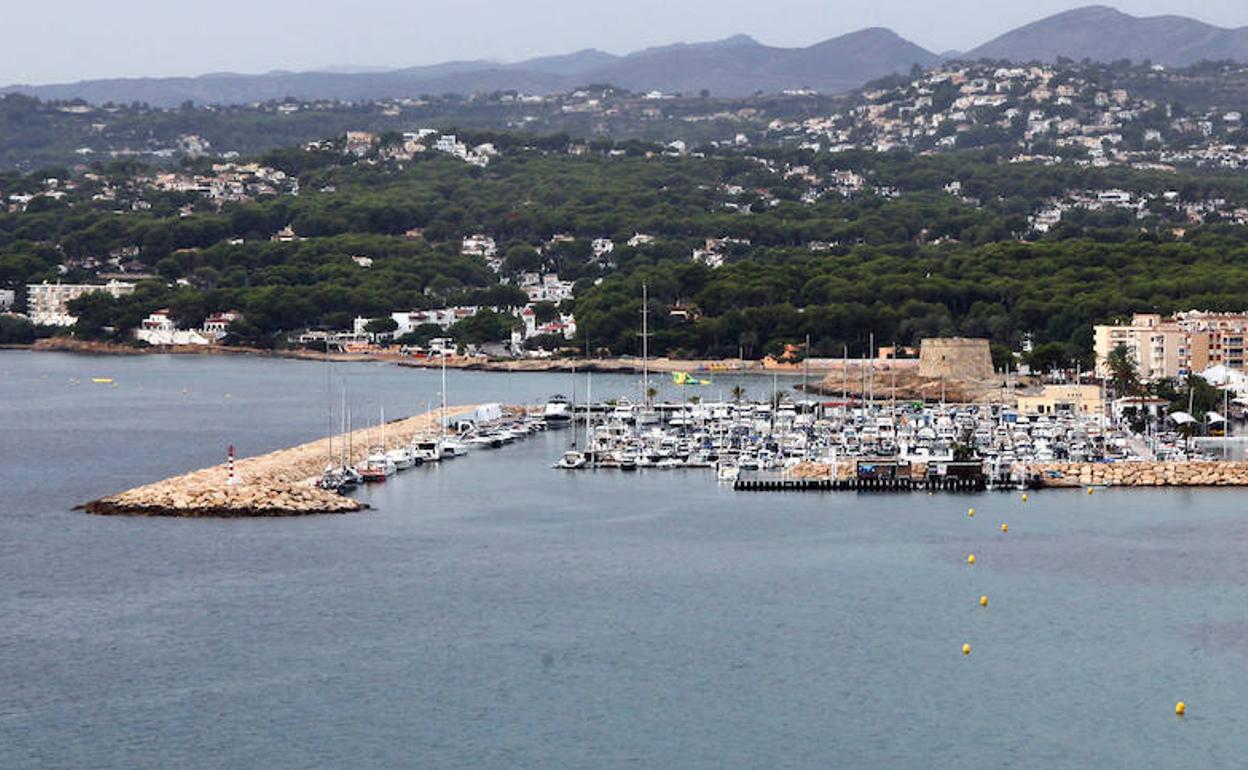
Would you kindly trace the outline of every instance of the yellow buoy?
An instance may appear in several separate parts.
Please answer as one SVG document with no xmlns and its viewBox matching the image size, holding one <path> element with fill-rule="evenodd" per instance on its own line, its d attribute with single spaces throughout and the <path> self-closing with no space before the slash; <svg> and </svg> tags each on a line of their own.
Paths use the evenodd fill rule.
<svg viewBox="0 0 1248 770">
<path fill-rule="evenodd" d="M 974 517 L 975 513 L 975 509 L 972 507 L 973 508 L 969 508 L 967 513 L 968 517 Z"/>
<path fill-rule="evenodd" d="M 983 607 L 988 607 L 988 595 L 982 595 L 979 600 L 980 606 Z"/>
<path fill-rule="evenodd" d="M 103 377 L 92 377 L 92 382 L 96 384 L 111 384 L 115 381 L 111 378 Z"/>
<path fill-rule="evenodd" d="M 1007 523 L 1001 523 L 1000 528 L 1001 532 L 1005 533 L 1009 531 L 1009 528 Z"/>
<path fill-rule="evenodd" d="M 1178 701 L 1175 706 L 1175 712 L 1177 716 L 1184 716 L 1186 711 L 1186 705 L 1184 701 Z"/>
<path fill-rule="evenodd" d="M 975 555 L 973 553 L 968 555 L 966 560 L 968 565 L 974 565 L 976 561 Z"/>
<path fill-rule="evenodd" d="M 1028 500 L 1028 494 L 1024 492 L 1021 496 L 1022 503 L 1023 502 L 1027 502 Z"/>
<path fill-rule="evenodd" d="M 962 646 L 962 653 L 969 656 L 971 652 L 971 647 L 969 643 L 964 643 Z"/>
<path fill-rule="evenodd" d="M 1087 489 L 1087 493 L 1088 495 L 1092 495 L 1094 491 L 1093 487 L 1088 487 Z"/>
</svg>

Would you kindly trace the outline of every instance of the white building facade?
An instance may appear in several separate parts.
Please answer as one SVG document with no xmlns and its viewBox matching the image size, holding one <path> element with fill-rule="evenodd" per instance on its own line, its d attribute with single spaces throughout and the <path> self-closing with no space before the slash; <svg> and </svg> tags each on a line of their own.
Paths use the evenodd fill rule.
<svg viewBox="0 0 1248 770">
<path fill-rule="evenodd" d="M 27 287 L 27 314 L 33 323 L 38 325 L 57 326 L 73 326 L 78 320 L 69 313 L 69 304 L 74 300 L 92 292 L 105 292 L 117 298 L 131 294 L 135 291 L 135 284 L 113 281 L 106 284 L 51 284 L 46 281 L 40 284 L 32 284 Z"/>
</svg>

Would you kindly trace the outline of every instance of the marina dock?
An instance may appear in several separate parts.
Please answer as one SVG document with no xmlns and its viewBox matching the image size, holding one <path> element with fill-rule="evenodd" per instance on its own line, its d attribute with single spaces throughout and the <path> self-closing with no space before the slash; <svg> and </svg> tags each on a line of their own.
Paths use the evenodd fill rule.
<svg viewBox="0 0 1248 770">
<path fill-rule="evenodd" d="M 1176 432 L 1139 435 L 1124 425 L 1110 425 L 1099 414 L 1024 414 L 1003 404 L 955 404 L 792 401 L 777 397 L 773 402 L 705 402 L 634 404 L 622 400 L 578 405 L 572 410 L 577 432 L 556 468 L 640 470 L 707 469 L 737 491 L 967 492 L 1079 487 L 1248 486 L 1248 462 L 1222 460 L 1189 447 L 1190 441 Z"/>
<path fill-rule="evenodd" d="M 87 503 L 80 509 L 98 515 L 142 515 L 188 517 L 268 517 L 357 512 L 368 508 L 363 502 L 318 487 L 317 482 L 331 454 L 331 440 L 335 457 L 349 446 L 348 462 L 362 462 L 368 454 L 370 443 L 378 442 L 378 427 L 369 427 L 258 456 L 236 460 L 233 470 L 233 484 L 228 462 L 159 481 Z M 398 443 L 439 430 L 442 412 L 435 411 L 387 423 L 385 429 L 387 440 Z M 478 406 L 447 407 L 445 417 L 449 420 L 474 412 Z"/>
</svg>

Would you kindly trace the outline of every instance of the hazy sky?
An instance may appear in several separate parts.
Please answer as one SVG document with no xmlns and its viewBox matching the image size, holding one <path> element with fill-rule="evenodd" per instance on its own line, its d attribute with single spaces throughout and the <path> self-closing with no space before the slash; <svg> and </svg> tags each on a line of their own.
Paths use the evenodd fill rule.
<svg viewBox="0 0 1248 770">
<path fill-rule="evenodd" d="M 617 53 L 679 41 L 694 42 L 746 33 L 769 45 L 805 45 L 868 26 L 884 26 L 931 50 L 969 49 L 1011 28 L 1056 12 L 1088 4 L 1086 0 L 1031 0 L 1023 4 L 1002 0 L 439 0 L 350 0 L 329 3 L 319 0 L 68 0 L 46 1 L 0 0 L 0 84 L 44 83 L 118 76 L 189 75 L 220 71 L 253 72 L 344 65 L 404 66 L 474 58 L 511 60 L 594 47 Z M 1185 14 L 1228 28 L 1248 25 L 1248 3 L 1243 0 L 1121 0 L 1112 5 L 1134 15 Z"/>
</svg>

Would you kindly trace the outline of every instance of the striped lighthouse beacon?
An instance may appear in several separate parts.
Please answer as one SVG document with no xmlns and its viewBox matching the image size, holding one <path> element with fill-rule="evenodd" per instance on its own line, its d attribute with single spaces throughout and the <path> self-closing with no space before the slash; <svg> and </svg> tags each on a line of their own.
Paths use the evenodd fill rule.
<svg viewBox="0 0 1248 770">
<path fill-rule="evenodd" d="M 227 486 L 235 486 L 240 483 L 235 473 L 235 468 L 234 445 L 230 444 L 227 451 L 227 465 L 228 475 Z"/>
</svg>

